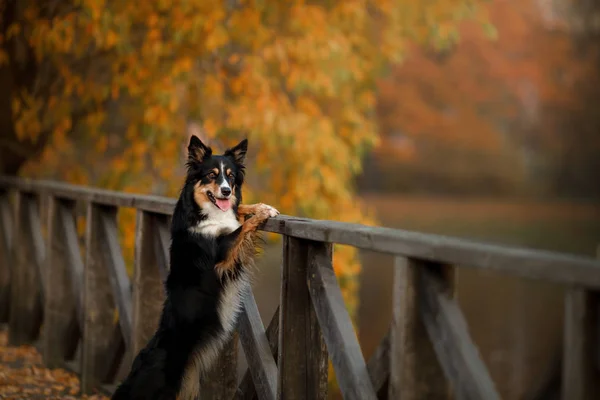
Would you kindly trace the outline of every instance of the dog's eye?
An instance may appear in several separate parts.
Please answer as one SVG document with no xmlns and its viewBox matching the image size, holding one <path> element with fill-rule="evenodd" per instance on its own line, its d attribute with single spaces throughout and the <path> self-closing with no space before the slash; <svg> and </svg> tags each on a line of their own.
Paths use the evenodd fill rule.
<svg viewBox="0 0 600 400">
<path fill-rule="evenodd" d="M 227 174 L 228 178 L 232 179 L 234 176 L 235 175 L 231 172 L 230 172 Z"/>
<path fill-rule="evenodd" d="M 206 176 L 210 179 L 214 179 L 216 178 L 216 174 L 215 172 L 211 172 Z"/>
</svg>

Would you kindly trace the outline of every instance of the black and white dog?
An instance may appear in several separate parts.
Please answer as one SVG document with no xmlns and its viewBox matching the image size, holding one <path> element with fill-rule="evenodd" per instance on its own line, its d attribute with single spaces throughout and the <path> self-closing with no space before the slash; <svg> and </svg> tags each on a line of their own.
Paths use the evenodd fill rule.
<svg viewBox="0 0 600 400">
<path fill-rule="evenodd" d="M 147 345 L 135 358 L 129 375 L 113 395 L 113 399 L 193 400 L 198 396 L 200 376 L 207 372 L 234 330 L 242 305 L 243 297 L 250 287 L 248 268 L 253 265 L 256 249 L 257 227 L 268 218 L 278 215 L 278 210 L 265 204 L 241 205 L 244 176 L 244 161 L 247 149 L 247 139 L 220 155 L 212 155 L 212 149 L 203 144 L 199 138 L 192 136 L 188 148 L 188 173 L 172 218 L 170 258 L 170 271 L 166 284 L 167 295 L 157 331 Z"/>
</svg>

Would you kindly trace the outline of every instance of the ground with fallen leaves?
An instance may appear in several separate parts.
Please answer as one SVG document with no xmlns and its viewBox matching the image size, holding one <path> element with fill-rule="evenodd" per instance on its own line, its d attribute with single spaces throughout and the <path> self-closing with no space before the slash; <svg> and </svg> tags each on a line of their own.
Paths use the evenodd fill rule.
<svg viewBox="0 0 600 400">
<path fill-rule="evenodd" d="M 79 380 L 76 375 L 61 369 L 48 369 L 43 367 L 41 356 L 35 348 L 31 346 L 7 347 L 7 330 L 3 328 L 0 332 L 0 399 L 14 400 L 29 399 L 64 399 L 77 400 L 81 399 L 94 400 L 108 400 L 106 396 L 99 395 L 83 396 L 79 395 Z"/>
</svg>

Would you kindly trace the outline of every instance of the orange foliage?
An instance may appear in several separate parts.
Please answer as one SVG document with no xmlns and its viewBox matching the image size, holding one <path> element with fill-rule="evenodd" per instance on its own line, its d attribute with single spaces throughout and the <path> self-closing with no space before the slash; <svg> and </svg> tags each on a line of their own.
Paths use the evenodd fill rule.
<svg viewBox="0 0 600 400">
<path fill-rule="evenodd" d="M 359 0 L 330 1 L 325 5 L 299 0 L 288 2 L 243 0 L 238 2 L 168 1 L 125 2 L 113 0 L 81 0 L 76 10 L 67 5 L 56 8 L 56 13 L 48 17 L 41 2 L 22 1 L 23 17 L 13 24 L 33 50 L 38 61 L 54 74 L 49 81 L 41 81 L 50 95 L 45 97 L 25 90 L 14 99 L 13 109 L 19 137 L 31 139 L 49 128 L 53 133 L 39 160 L 34 160 L 21 172 L 27 176 L 56 177 L 121 190 L 176 196 L 181 181 L 182 163 L 179 144 L 185 142 L 185 130 L 191 121 L 201 122 L 203 136 L 221 149 L 248 135 L 254 159 L 247 202 L 258 200 L 275 205 L 284 213 L 362 223 L 372 222 L 360 204 L 351 196 L 354 176 L 361 170 L 361 157 L 378 139 L 372 115 L 374 106 L 373 83 L 376 74 L 385 63 L 405 58 L 407 41 L 416 41 L 444 49 L 456 41 L 455 26 L 462 18 L 483 18 L 474 0 L 447 0 L 431 2 L 377 0 L 366 3 Z M 335 268 L 349 294 L 355 291 L 354 277 L 359 270 L 352 249 L 343 249 L 336 253 Z M 123 216 L 125 244 L 130 255 L 133 238 L 133 215 Z"/>
<path fill-rule="evenodd" d="M 426 49 L 418 50 L 403 64 L 394 68 L 390 77 L 379 82 L 379 102 L 378 111 L 382 133 L 382 144 L 376 151 L 383 168 L 397 169 L 400 162 L 422 170 L 436 170 L 445 176 L 459 176 L 464 178 L 485 173 L 518 188 L 527 178 L 534 178 L 538 162 L 532 154 L 539 148 L 531 149 L 532 143 L 559 143 L 556 124 L 547 123 L 557 110 L 572 108 L 578 99 L 573 88 L 575 83 L 589 76 L 594 65 L 576 56 L 572 38 L 563 20 L 548 14 L 536 0 L 505 0 L 492 3 L 487 10 L 491 24 L 483 30 L 476 24 L 467 21 L 460 26 L 460 42 L 451 48 L 443 51 Z"/>
</svg>

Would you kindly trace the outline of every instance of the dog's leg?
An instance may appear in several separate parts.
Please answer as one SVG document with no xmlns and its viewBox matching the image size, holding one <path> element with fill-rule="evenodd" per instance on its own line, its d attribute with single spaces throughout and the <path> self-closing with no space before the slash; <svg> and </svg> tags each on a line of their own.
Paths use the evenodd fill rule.
<svg viewBox="0 0 600 400">
<path fill-rule="evenodd" d="M 246 265 L 250 263 L 255 255 L 257 234 L 256 231 L 259 225 L 266 220 L 279 214 L 275 208 L 264 204 L 254 204 L 256 205 L 245 206 L 247 212 L 251 206 L 253 216 L 247 220 L 237 229 L 233 232 L 220 238 L 219 240 L 218 261 L 214 268 L 220 277 L 235 269 L 237 262 L 242 265 Z"/>
</svg>

